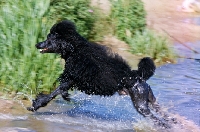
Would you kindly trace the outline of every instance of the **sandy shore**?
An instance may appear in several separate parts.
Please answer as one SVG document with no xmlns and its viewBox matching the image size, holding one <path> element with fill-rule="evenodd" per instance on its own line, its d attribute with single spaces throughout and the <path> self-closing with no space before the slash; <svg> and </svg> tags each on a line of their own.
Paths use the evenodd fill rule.
<svg viewBox="0 0 200 132">
<path fill-rule="evenodd" d="M 172 36 L 173 36 L 172 40 L 177 41 L 173 39 L 175 38 L 183 43 L 186 42 L 191 42 L 200 41 L 200 25 L 196 25 L 194 20 L 191 18 L 199 17 L 200 19 L 200 13 L 195 13 L 183 12 L 181 9 L 181 7 L 183 0 L 141 0 L 143 1 L 145 6 L 145 10 L 147 11 L 147 23 L 148 27 L 156 30 L 161 32 L 166 31 Z"/>
</svg>

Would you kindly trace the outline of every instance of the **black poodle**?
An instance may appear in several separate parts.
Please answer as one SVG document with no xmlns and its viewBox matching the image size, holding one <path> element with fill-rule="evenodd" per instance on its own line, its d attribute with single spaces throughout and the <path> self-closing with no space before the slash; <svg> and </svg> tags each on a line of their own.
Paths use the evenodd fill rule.
<svg viewBox="0 0 200 132">
<path fill-rule="evenodd" d="M 60 84 L 52 93 L 48 94 L 39 94 L 33 102 L 31 107 L 26 108 L 30 111 L 35 111 L 42 107 L 46 106 L 48 103 L 58 95 L 61 94 L 64 99 L 70 101 L 68 91 L 70 89 L 76 89 L 86 93 L 87 94 L 106 96 L 111 96 L 116 92 L 129 94 L 135 107 L 138 112 L 144 116 L 151 116 L 152 114 L 149 108 L 149 104 L 150 104 L 157 109 L 156 105 L 154 105 L 156 100 L 150 87 L 146 82 L 154 73 L 156 68 L 153 61 L 148 57 L 141 59 L 138 65 L 138 70 L 131 70 L 130 66 L 117 54 L 111 52 L 110 48 L 98 44 L 89 42 L 78 33 L 75 26 L 72 22 L 68 20 L 64 20 L 54 25 L 51 29 L 45 41 L 36 44 L 36 48 L 40 49 L 40 53 L 55 53 L 60 54 L 65 61 L 65 68 L 63 72 L 59 78 Z"/>
</svg>

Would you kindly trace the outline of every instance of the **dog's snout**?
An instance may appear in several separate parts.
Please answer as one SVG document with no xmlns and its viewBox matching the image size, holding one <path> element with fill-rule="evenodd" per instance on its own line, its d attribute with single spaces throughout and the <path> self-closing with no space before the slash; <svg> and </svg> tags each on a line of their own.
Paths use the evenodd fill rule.
<svg viewBox="0 0 200 132">
<path fill-rule="evenodd" d="M 41 42 L 38 43 L 34 46 L 38 49 L 39 49 L 41 44 L 40 45 Z"/>
<path fill-rule="evenodd" d="M 35 45 L 37 49 L 43 49 L 44 47 L 44 42 L 40 42 Z"/>
</svg>

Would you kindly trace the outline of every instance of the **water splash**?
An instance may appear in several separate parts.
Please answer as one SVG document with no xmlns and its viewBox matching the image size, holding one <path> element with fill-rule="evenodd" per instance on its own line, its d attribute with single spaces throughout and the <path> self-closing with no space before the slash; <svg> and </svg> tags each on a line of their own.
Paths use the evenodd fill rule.
<svg viewBox="0 0 200 132">
<path fill-rule="evenodd" d="M 10 114 L 4 114 L 0 113 L 0 119 L 3 120 L 27 120 L 28 118 L 28 116 L 17 116 Z"/>
</svg>

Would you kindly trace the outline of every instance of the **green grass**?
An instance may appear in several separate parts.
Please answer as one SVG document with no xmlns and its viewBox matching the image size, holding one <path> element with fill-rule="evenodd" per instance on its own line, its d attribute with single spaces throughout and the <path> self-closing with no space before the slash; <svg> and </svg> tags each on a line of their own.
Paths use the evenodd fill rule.
<svg viewBox="0 0 200 132">
<path fill-rule="evenodd" d="M 61 71 L 60 63 L 60 59 L 56 59 L 56 55 L 43 55 L 38 52 L 35 47 L 36 43 L 45 39 L 47 34 L 50 27 L 47 20 L 43 16 L 47 10 L 49 6 L 50 2 L 47 0 L 43 1 L 39 0 L 7 0 L 0 8 L 0 55 L 0 82 L 2 86 L 1 89 L 7 89 L 7 91 L 13 91 L 20 92 L 31 93 L 35 94 L 42 91 L 49 91 L 52 86 L 52 82 L 55 82 L 55 80 L 58 76 L 60 70 Z"/>
<path fill-rule="evenodd" d="M 154 59 L 156 63 L 157 62 L 159 63 L 168 62 L 166 61 L 174 62 L 175 56 L 175 54 L 172 47 L 170 47 L 171 43 L 167 37 L 163 35 L 160 35 L 151 30 L 145 29 L 142 33 L 140 32 L 135 32 L 137 33 L 133 36 L 135 37 L 130 37 L 127 39 L 130 46 L 130 51 L 134 54 L 136 54 L 142 56 L 148 56 Z"/>
<path fill-rule="evenodd" d="M 95 22 L 97 17 L 98 17 L 93 7 L 90 6 L 90 0 L 50 0 L 50 5 L 48 11 L 45 15 L 48 19 L 52 19 L 56 21 L 56 22 L 67 19 L 72 21 L 76 24 L 78 32 L 83 36 L 88 39 L 93 36 L 90 35 Z"/>
<path fill-rule="evenodd" d="M 116 35 L 119 39 L 124 41 L 127 42 L 127 37 L 133 36 L 135 33 L 135 32 L 144 30 L 144 29 L 146 25 L 146 11 L 145 13 L 143 2 L 140 0 L 111 0 L 112 5 L 111 8 L 111 12 L 110 17 L 115 28 L 114 31 L 114 35 Z"/>
</svg>

